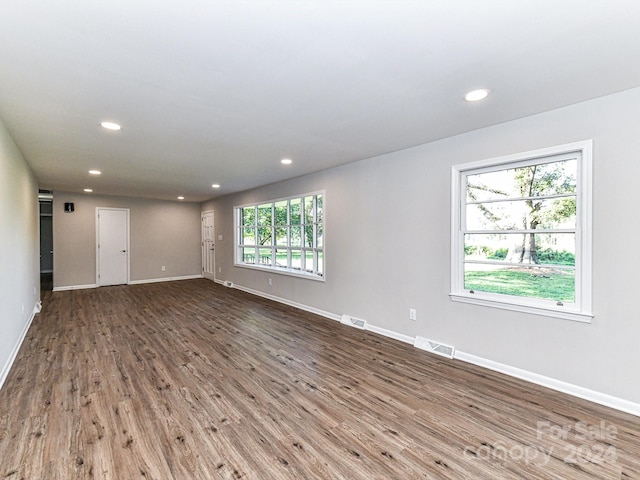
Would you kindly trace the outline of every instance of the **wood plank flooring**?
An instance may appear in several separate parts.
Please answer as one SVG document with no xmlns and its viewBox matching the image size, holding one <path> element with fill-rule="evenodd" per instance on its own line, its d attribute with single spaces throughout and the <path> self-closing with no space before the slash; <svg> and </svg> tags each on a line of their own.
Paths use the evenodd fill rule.
<svg viewBox="0 0 640 480">
<path fill-rule="evenodd" d="M 35 319 L 0 396 L 0 478 L 7 479 L 321 479 L 640 479 L 640 419 L 454 360 L 437 357 L 399 342 L 345 326 L 336 322 L 198 279 L 184 281 L 43 294 L 43 310 Z"/>
</svg>

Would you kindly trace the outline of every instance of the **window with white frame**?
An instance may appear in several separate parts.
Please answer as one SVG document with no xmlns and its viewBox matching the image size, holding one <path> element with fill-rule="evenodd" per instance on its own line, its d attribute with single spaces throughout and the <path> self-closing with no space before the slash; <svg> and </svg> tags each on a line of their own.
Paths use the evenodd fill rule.
<svg viewBox="0 0 640 480">
<path fill-rule="evenodd" d="M 236 265 L 265 269 L 274 269 L 281 273 L 298 275 L 318 279 L 324 279 L 324 194 L 320 192 L 300 195 L 282 199 L 235 207 L 236 231 Z"/>
<path fill-rule="evenodd" d="M 453 300 L 588 322 L 591 318 L 591 173 L 592 141 L 587 141 L 455 166 L 452 170 L 452 249 L 451 296 Z"/>
</svg>

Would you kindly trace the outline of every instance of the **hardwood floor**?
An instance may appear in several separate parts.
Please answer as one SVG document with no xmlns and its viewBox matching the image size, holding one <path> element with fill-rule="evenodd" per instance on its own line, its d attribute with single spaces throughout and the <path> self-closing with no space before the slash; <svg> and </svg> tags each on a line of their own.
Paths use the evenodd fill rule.
<svg viewBox="0 0 640 480">
<path fill-rule="evenodd" d="M 0 396 L 0 478 L 17 479 L 337 479 L 510 479 L 514 478 L 595 479 L 640 478 L 640 419 L 458 361 L 441 358 L 402 343 L 214 284 L 206 279 L 43 294 L 43 311 L 36 317 Z"/>
</svg>

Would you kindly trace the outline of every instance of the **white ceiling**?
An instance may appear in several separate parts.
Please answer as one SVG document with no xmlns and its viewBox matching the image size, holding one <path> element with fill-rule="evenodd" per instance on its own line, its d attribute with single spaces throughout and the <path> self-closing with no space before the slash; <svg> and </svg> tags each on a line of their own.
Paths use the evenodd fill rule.
<svg viewBox="0 0 640 480">
<path fill-rule="evenodd" d="M 79 192 L 91 186 L 95 193 L 171 199 L 183 194 L 187 201 L 201 201 L 571 104 L 640 85 L 640 1 L 514 0 L 208 0 L 190 1 L 168 0 L 0 0 L 0 116 L 44 188 Z M 490 98 L 472 105 L 462 100 L 465 91 L 483 86 L 492 90 Z M 123 124 L 122 132 L 107 132 L 97 125 L 105 119 Z M 100 177 L 88 177 L 90 167 L 104 171 Z M 294 164 L 284 168 L 278 160 L 292 157 Z M 211 188 L 212 182 L 223 185 L 218 192 Z"/>
</svg>

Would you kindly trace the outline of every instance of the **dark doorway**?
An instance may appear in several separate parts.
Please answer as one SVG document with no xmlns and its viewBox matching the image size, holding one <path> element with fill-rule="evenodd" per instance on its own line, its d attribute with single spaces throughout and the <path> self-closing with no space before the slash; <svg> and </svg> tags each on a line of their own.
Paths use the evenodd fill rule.
<svg viewBox="0 0 640 480">
<path fill-rule="evenodd" d="M 41 291 L 51 291 L 53 287 L 53 196 L 51 191 L 39 190 L 39 195 L 40 235 L 40 263 L 41 285 Z"/>
</svg>

